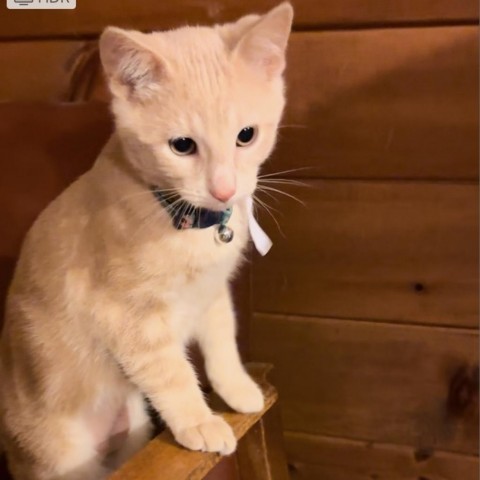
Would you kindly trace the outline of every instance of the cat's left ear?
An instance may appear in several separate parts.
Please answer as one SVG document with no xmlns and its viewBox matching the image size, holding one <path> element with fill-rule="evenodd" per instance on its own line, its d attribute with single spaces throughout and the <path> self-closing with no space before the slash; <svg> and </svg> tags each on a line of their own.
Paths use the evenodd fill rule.
<svg viewBox="0 0 480 480">
<path fill-rule="evenodd" d="M 114 27 L 108 27 L 100 37 L 99 46 L 101 61 L 111 90 L 114 95 L 132 97 L 140 99 L 147 98 L 157 90 L 160 82 L 165 73 L 165 67 L 162 62 L 149 48 L 144 39 L 146 35 L 135 31 L 129 31 Z"/>
<path fill-rule="evenodd" d="M 267 13 L 258 19 L 254 25 L 246 31 L 234 49 L 234 54 L 236 54 L 258 71 L 271 79 L 282 74 L 285 68 L 285 55 L 288 39 L 290 34 L 293 17 L 293 9 L 290 3 L 284 2 Z"/>
</svg>

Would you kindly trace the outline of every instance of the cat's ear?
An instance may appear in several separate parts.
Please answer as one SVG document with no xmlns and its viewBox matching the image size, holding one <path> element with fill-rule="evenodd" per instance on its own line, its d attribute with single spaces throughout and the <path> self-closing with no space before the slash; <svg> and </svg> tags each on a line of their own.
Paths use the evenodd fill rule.
<svg viewBox="0 0 480 480">
<path fill-rule="evenodd" d="M 251 27 L 247 29 L 234 48 L 234 52 L 246 62 L 265 75 L 270 79 L 283 73 L 285 66 L 285 53 L 293 19 L 293 8 L 288 2 L 284 2 L 267 13 L 258 19 Z"/>
<path fill-rule="evenodd" d="M 110 89 L 114 95 L 127 95 L 132 98 L 146 98 L 156 91 L 165 73 L 165 67 L 160 59 L 142 41 L 143 33 L 123 30 L 115 27 L 107 27 L 100 38 L 99 44 L 100 56 L 103 67 L 109 83 Z"/>
<path fill-rule="evenodd" d="M 260 20 L 261 16 L 256 14 L 252 14 L 241 17 L 238 21 L 233 22 L 214 26 L 220 34 L 222 38 L 230 49 L 232 49 L 237 45 L 239 40 L 243 37 L 248 30 Z"/>
</svg>

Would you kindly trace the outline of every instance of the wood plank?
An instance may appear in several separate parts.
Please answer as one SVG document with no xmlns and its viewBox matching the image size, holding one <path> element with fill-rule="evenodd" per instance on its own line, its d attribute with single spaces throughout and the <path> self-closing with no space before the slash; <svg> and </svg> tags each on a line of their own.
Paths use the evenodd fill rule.
<svg viewBox="0 0 480 480">
<path fill-rule="evenodd" d="M 267 172 L 303 167 L 314 167 L 298 172 L 301 176 L 340 178 L 476 179 L 478 175 L 478 110 L 478 30 L 475 26 L 449 28 L 419 28 L 338 32 L 296 33 L 292 36 L 289 54 L 288 82 L 289 102 L 277 150 L 266 168 Z M 0 56 L 6 63 L 5 74 L 0 81 L 0 99 L 44 100 L 82 100 L 88 97 L 93 76 L 95 80 L 93 96 L 96 100 L 107 100 L 92 42 L 13 42 L 0 45 Z"/>
<path fill-rule="evenodd" d="M 5 3 L 0 7 L 0 38 L 7 38 L 53 36 L 72 36 L 96 34 L 109 24 L 128 28 L 145 29 L 160 29 L 176 27 L 187 22 L 191 24 L 231 21 L 244 14 L 255 12 L 263 12 L 278 4 L 279 0 L 266 0 L 237 2 L 233 0 L 224 0 L 220 2 L 184 0 L 179 2 L 170 3 L 153 0 L 145 0 L 141 3 L 135 0 L 124 0 L 120 9 L 115 0 L 104 0 L 100 3 L 94 0 L 78 0 L 76 10 L 60 10 L 56 11 L 42 10 L 29 11 L 7 10 Z M 403 23 L 420 22 L 435 23 L 475 21 L 478 17 L 478 4 L 472 0 L 453 3 L 448 0 L 369 0 L 360 3 L 354 0 L 327 0 L 320 2 L 313 0 L 292 0 L 296 13 L 295 26 L 302 28 L 311 28 L 341 25 L 375 25 L 389 23 Z"/>
<path fill-rule="evenodd" d="M 296 172 L 301 176 L 336 178 L 478 179 L 478 108 L 479 100 L 478 27 L 456 27 L 452 28 L 424 28 L 304 33 L 294 35 L 290 43 L 287 72 L 288 84 L 288 103 L 277 149 L 267 167 L 268 172 L 305 167 L 309 169 Z"/>
<path fill-rule="evenodd" d="M 478 331 L 449 328 L 410 326 L 357 321 L 256 314 L 252 323 L 252 352 L 255 360 L 272 362 L 275 366 L 272 376 L 279 391 L 285 429 L 329 436 L 353 438 L 373 442 L 413 445 L 415 449 L 430 449 L 475 454 L 478 450 L 478 372 L 474 368 L 478 363 Z M 470 367 L 468 395 L 461 411 L 448 408 L 452 382 L 464 366 Z"/>
<path fill-rule="evenodd" d="M 262 418 L 243 438 L 242 442 L 239 443 L 236 455 L 237 462 L 240 480 L 289 480 L 283 440 L 283 433 L 279 407 L 277 402 Z"/>
<path fill-rule="evenodd" d="M 279 210 L 277 215 L 284 237 L 267 214 L 262 215 L 261 222 L 273 239 L 275 245 L 265 258 L 256 258 L 253 270 L 253 311 L 300 314 L 328 317 L 376 319 L 382 320 L 477 327 L 478 317 L 478 187 L 474 185 L 437 183 L 320 181 L 307 181 L 308 188 L 295 187 L 289 190 L 306 202 L 306 208 L 281 195 L 277 205 L 270 197 L 262 197 Z"/>
<path fill-rule="evenodd" d="M 314 435 L 309 435 L 296 432 L 286 432 L 286 443 L 288 451 L 291 476 L 292 480 L 420 480 L 478 480 L 479 464 L 478 457 L 462 455 L 440 451 L 416 450 L 410 447 L 382 444 Z"/>
<path fill-rule="evenodd" d="M 34 42 L 0 42 L 0 57 L 2 64 L 2 74 L 0 78 L 0 102 L 15 100 L 22 101 L 71 101 L 77 99 L 82 85 L 88 82 L 88 71 L 86 67 L 95 44 L 91 42 L 77 41 L 38 41 Z"/>
<path fill-rule="evenodd" d="M 170 432 L 165 431 L 154 439 L 143 449 L 112 475 L 108 479 L 113 480 L 152 480 L 152 475 L 157 474 L 161 475 L 162 480 L 177 480 L 181 479 L 200 480 L 219 463 L 222 457 L 215 453 L 210 453 L 189 451 L 176 444 Z M 250 364 L 247 369 L 252 376 L 261 386 L 265 399 L 265 407 L 261 412 L 250 414 L 233 413 L 227 410 L 224 404 L 219 401 L 218 396 L 213 402 L 217 410 L 221 405 L 223 418 L 229 423 L 233 430 L 237 439 L 241 439 L 262 417 L 274 404 L 277 400 L 277 394 L 275 388 L 265 379 L 270 367 L 264 365 Z"/>
<path fill-rule="evenodd" d="M 68 185 L 91 166 L 110 134 L 112 128 L 110 115 L 106 105 L 91 103 L 69 105 L 38 103 L 0 103 L 0 163 L 2 171 L 0 178 L 0 216 L 5 227 L 0 238 L 0 310 L 2 310 L 7 286 L 10 281 L 14 265 L 24 236 L 39 213 Z M 0 313 L 0 327 L 3 320 Z"/>
</svg>

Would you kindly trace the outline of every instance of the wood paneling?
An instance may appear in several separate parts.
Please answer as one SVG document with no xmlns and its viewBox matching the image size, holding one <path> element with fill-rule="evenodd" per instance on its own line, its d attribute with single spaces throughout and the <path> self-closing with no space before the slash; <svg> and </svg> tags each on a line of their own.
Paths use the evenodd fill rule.
<svg viewBox="0 0 480 480">
<path fill-rule="evenodd" d="M 277 402 L 267 413 L 256 426 L 249 431 L 244 438 L 247 440 L 239 443 L 236 454 L 240 480 L 290 480 L 287 469 L 287 465 L 283 441 L 283 433 L 279 407 Z"/>
<path fill-rule="evenodd" d="M 94 44 L 87 42 L 65 41 L 38 41 L 34 42 L 0 42 L 0 57 L 2 65 L 2 73 L 0 77 L 0 101 L 59 101 L 64 102 L 76 99 L 75 95 L 81 84 L 86 82 L 88 73 L 88 64 Z"/>
<path fill-rule="evenodd" d="M 234 0 L 223 0 L 216 2 L 209 0 L 185 0 L 173 3 L 155 0 L 123 0 L 120 7 L 117 0 L 78 0 L 76 10 L 61 10 L 57 11 L 41 10 L 29 11 L 7 10 L 4 2 L 0 9 L 0 38 L 54 36 L 71 36 L 96 34 L 108 25 L 112 25 L 140 29 L 157 29 L 170 28 L 185 24 L 210 23 L 231 21 L 244 14 L 255 12 L 263 12 L 278 4 L 280 0 L 263 0 L 238 2 Z M 362 2 L 354 0 L 326 0 L 322 3 L 315 0 L 292 0 L 296 12 L 295 25 L 302 28 L 313 28 L 321 26 L 354 24 L 373 25 L 396 22 L 406 23 L 415 22 L 442 22 L 475 21 L 478 17 L 478 4 L 473 0 L 465 0 L 453 4 L 448 0 L 369 0 Z"/>
<path fill-rule="evenodd" d="M 112 124 L 106 104 L 97 104 L 93 103 L 69 105 L 38 103 L 0 103 L 0 162 L 1 166 L 0 185 L 0 215 L 3 225 L 0 237 L 0 313 L 0 327 L 2 318 L 4 297 L 23 238 L 38 214 L 68 185 L 91 166 L 110 133 Z"/>
<path fill-rule="evenodd" d="M 416 450 L 410 447 L 398 446 L 312 435 L 290 432 L 286 432 L 286 439 L 292 480 L 427 480 L 478 480 L 479 466 L 478 458 L 451 453 L 426 449 L 420 449 Z"/>
<path fill-rule="evenodd" d="M 278 210 L 277 217 L 284 235 L 280 234 L 268 215 L 262 215 L 261 222 L 274 240 L 273 247 L 267 256 L 254 262 L 253 283 L 254 310 L 261 312 L 294 313 L 327 317 L 360 318 L 476 327 L 478 319 L 478 189 L 476 185 L 439 183 L 322 181 L 308 181 L 306 188 L 297 187 L 289 190 L 306 202 L 304 208 L 287 197 L 279 196 L 280 204 L 267 197 L 263 197 Z"/>
<path fill-rule="evenodd" d="M 442 450 L 475 454 L 478 449 L 478 399 L 472 389 L 462 412 L 454 412 L 447 407 L 451 382 L 463 366 L 475 366 L 478 361 L 478 334 L 474 331 L 450 328 L 409 326 L 367 322 L 256 314 L 252 323 L 252 351 L 256 359 L 272 362 L 275 366 L 272 376 L 278 388 L 282 406 L 284 427 L 288 430 L 331 436 L 352 438 L 378 442 L 411 445 L 416 448 Z"/>
<path fill-rule="evenodd" d="M 287 75 L 289 100 L 278 147 L 266 168 L 267 172 L 313 166 L 297 173 L 302 176 L 348 178 L 473 179 L 478 178 L 478 32 L 476 27 L 456 27 L 297 33 L 293 34 L 290 45 Z M 5 42 L 0 47 L 0 57 L 6 67 L 0 81 L 0 100 L 83 100 L 88 94 L 92 75 L 96 75 L 95 99 L 106 100 L 93 43 L 60 41 L 56 42 Z"/>
<path fill-rule="evenodd" d="M 279 144 L 266 170 L 275 171 L 304 167 L 311 169 L 299 171 L 297 175 L 336 178 L 455 179 L 474 179 L 478 177 L 478 29 L 474 27 L 426 28 L 301 33 L 293 36 L 290 45 L 287 70 L 288 84 L 288 103 Z"/>
</svg>

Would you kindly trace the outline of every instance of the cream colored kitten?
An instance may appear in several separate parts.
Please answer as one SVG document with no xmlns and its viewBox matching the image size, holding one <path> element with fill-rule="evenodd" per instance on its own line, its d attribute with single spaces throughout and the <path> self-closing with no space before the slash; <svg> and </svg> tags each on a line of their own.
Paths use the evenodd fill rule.
<svg viewBox="0 0 480 480">
<path fill-rule="evenodd" d="M 258 168 L 272 150 L 284 103 L 285 50 L 292 20 L 292 7 L 284 3 L 263 16 L 250 15 L 235 23 L 209 28 L 200 27 L 148 34 L 108 27 L 100 39 L 101 57 L 111 92 L 116 131 L 92 168 L 58 197 L 39 217 L 26 237 L 9 293 L 1 345 L 1 434 L 15 480 L 100 479 L 108 473 L 107 463 L 118 465 L 149 441 L 151 425 L 144 408 L 142 394 L 147 396 L 166 422 L 178 442 L 189 449 L 230 454 L 237 443 L 229 426 L 208 408 L 184 349 L 189 342 L 197 340 L 205 356 L 207 373 L 214 389 L 238 412 L 253 412 L 263 408 L 262 393 L 242 367 L 235 343 L 235 324 L 228 284 L 240 262 L 248 239 L 246 199 L 255 191 Z M 223 221 L 235 234 L 230 244 L 216 240 L 219 227 L 176 229 L 174 224 L 187 210 L 179 198 L 213 215 L 232 207 L 232 218 Z"/>
</svg>

